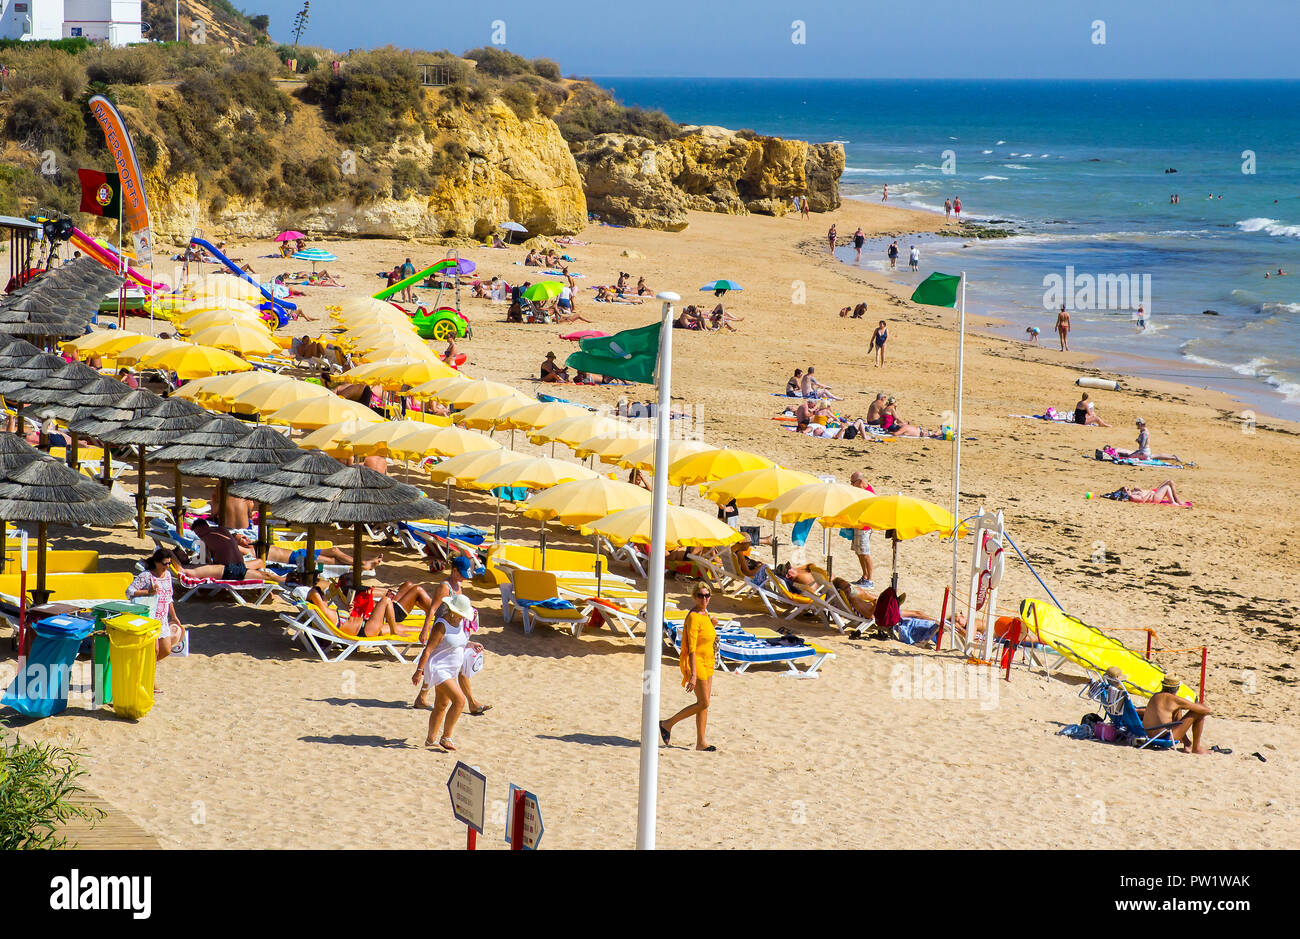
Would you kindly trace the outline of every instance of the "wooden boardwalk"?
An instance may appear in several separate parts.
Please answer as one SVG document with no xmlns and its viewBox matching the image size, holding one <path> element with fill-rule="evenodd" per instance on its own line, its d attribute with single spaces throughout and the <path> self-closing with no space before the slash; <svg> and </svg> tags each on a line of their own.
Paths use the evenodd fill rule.
<svg viewBox="0 0 1300 939">
<path fill-rule="evenodd" d="M 60 829 L 60 833 L 68 838 L 68 848 L 92 850 L 155 850 L 161 847 L 156 837 L 145 830 L 138 823 L 109 803 L 91 793 L 83 793 L 72 801 L 99 806 L 106 814 L 92 828 L 90 821 L 74 819 Z"/>
</svg>

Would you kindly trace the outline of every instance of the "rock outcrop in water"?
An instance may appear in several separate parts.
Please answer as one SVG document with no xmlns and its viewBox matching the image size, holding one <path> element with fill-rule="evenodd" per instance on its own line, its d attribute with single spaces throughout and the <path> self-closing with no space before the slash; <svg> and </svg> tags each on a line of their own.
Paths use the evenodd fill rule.
<svg viewBox="0 0 1300 939">
<path fill-rule="evenodd" d="M 658 143 L 646 137 L 611 133 L 596 136 L 573 147 L 590 210 L 603 220 L 630 226 L 675 231 L 685 228 L 687 210 L 743 214 L 752 213 L 776 215 L 789 211 L 793 195 L 807 195 L 812 211 L 828 211 L 840 206 L 838 182 L 844 167 L 844 152 L 841 144 L 810 144 L 804 141 L 734 132 L 718 127 L 687 127 L 681 136 Z"/>
</svg>

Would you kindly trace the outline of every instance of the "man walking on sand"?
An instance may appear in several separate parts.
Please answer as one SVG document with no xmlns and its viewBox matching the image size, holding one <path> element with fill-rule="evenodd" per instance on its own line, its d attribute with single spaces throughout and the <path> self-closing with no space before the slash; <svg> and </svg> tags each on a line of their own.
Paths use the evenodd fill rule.
<svg viewBox="0 0 1300 939">
<path fill-rule="evenodd" d="M 873 580 L 873 564 L 870 554 L 870 537 L 871 529 L 868 527 L 854 530 L 852 542 L 853 550 L 859 561 L 862 575 L 855 585 L 866 589 L 872 589 L 874 585 Z M 855 471 L 851 476 L 850 485 L 860 489 L 871 495 L 875 495 L 874 489 L 867 483 L 861 472 Z"/>
</svg>

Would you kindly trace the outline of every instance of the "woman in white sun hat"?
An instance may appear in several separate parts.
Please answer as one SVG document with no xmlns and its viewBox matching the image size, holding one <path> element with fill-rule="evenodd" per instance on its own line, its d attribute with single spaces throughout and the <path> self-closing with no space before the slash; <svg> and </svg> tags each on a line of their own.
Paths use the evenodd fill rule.
<svg viewBox="0 0 1300 939">
<path fill-rule="evenodd" d="M 456 750 L 452 737 L 455 725 L 465 706 L 465 697 L 459 686 L 458 678 L 463 668 L 469 637 L 466 623 L 473 619 L 473 608 L 468 598 L 461 593 L 449 595 L 440 607 L 412 677 L 412 683 L 418 686 L 423 678 L 429 687 L 434 689 L 435 697 L 425 743 L 427 747 L 439 746 L 445 751 Z"/>
</svg>

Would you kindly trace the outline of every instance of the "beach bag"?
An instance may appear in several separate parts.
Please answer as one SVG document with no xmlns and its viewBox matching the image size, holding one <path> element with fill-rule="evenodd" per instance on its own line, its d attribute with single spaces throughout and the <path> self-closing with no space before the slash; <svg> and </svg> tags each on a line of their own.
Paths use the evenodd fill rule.
<svg viewBox="0 0 1300 939">
<path fill-rule="evenodd" d="M 461 671 L 467 678 L 471 678 L 481 670 L 484 663 L 484 655 L 483 651 L 474 649 L 467 646 L 464 653 Z"/>
<path fill-rule="evenodd" d="M 1114 725 L 1106 722 L 1098 721 L 1092 725 L 1094 739 L 1105 742 L 1115 742 L 1116 738 L 1116 729 Z"/>
</svg>

